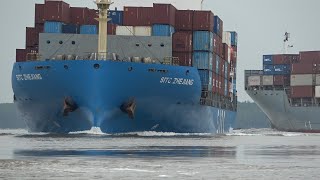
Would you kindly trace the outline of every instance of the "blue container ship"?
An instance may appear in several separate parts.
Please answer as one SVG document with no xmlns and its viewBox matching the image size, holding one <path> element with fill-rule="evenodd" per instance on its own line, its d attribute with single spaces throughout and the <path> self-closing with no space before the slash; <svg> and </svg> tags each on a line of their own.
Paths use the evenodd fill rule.
<svg viewBox="0 0 320 180">
<path fill-rule="evenodd" d="M 226 133 L 234 126 L 236 115 L 236 93 L 231 97 L 226 95 L 228 90 L 223 92 L 224 97 L 213 90 L 214 82 L 211 75 L 212 71 L 208 70 L 209 76 L 200 77 L 201 70 L 196 67 L 179 65 L 179 60 L 174 57 L 166 58 L 162 61 L 156 61 L 148 57 L 141 58 L 133 57 L 126 59 L 119 59 L 116 54 L 108 51 L 107 25 L 107 14 L 111 2 L 107 0 L 97 0 L 97 4 L 99 11 L 99 20 L 98 35 L 97 52 L 91 53 L 87 57 L 74 55 L 74 51 L 64 55 L 54 54 L 59 50 L 51 49 L 53 55 L 49 58 L 42 57 L 39 51 L 42 45 L 41 40 L 36 50 L 26 52 L 26 61 L 18 61 L 18 49 L 17 53 L 17 62 L 13 65 L 12 78 L 12 86 L 14 94 L 14 101 L 20 118 L 24 120 L 30 132 L 69 133 L 69 132 L 89 130 L 93 127 L 99 127 L 103 133 L 122 133 L 148 131 L 186 133 Z M 76 42 L 66 39 L 57 42 L 62 46 L 57 49 L 66 48 L 64 44 L 76 45 Z M 55 42 L 43 39 L 44 44 L 50 45 Z M 61 28 L 61 23 L 46 23 L 52 26 L 56 24 Z M 47 34 L 45 31 L 40 35 L 40 39 Z M 48 27 L 50 32 L 55 27 Z M 234 92 L 234 87 L 230 86 L 231 91 Z M 204 61 L 208 61 L 207 57 Z"/>
</svg>

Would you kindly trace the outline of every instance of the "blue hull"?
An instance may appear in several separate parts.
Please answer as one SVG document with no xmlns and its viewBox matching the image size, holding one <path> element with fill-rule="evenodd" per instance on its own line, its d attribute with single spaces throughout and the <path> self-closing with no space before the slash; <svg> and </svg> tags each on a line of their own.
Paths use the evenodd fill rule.
<svg viewBox="0 0 320 180">
<path fill-rule="evenodd" d="M 157 64 L 147 64 L 126 62 L 106 61 L 78 60 L 76 61 L 44 61 L 17 63 L 14 64 L 12 76 L 12 85 L 15 96 L 15 102 L 19 115 L 26 123 L 30 131 L 37 132 L 69 133 L 67 132 L 89 130 L 94 126 L 99 127 L 106 133 L 117 133 L 143 131 L 153 131 L 187 133 L 222 133 L 229 130 L 235 122 L 236 112 L 200 105 L 199 101 L 201 96 L 201 83 L 198 71 L 192 67 L 173 66 Z M 125 104 L 132 100 L 134 101 L 135 108 L 132 115 L 121 108 Z M 66 106 L 66 99 L 71 100 L 75 105 L 73 110 L 65 114 Z"/>
</svg>

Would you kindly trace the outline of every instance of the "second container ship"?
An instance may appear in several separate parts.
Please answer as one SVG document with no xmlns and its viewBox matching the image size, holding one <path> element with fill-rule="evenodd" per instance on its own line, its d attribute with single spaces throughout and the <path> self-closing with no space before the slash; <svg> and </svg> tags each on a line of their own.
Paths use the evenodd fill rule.
<svg viewBox="0 0 320 180">
<path fill-rule="evenodd" d="M 14 99 L 19 115 L 26 123 L 31 132 L 43 132 L 66 133 L 73 131 L 89 130 L 93 127 L 100 127 L 104 133 L 116 133 L 140 131 L 151 131 L 193 133 L 225 133 L 234 126 L 237 108 L 236 81 L 237 47 L 237 32 L 223 32 L 223 21 L 210 11 L 178 10 L 171 4 L 153 4 L 153 7 L 125 7 L 121 10 L 108 10 L 111 4 L 110 0 L 96 0 L 98 10 L 79 7 L 73 7 L 62 1 L 47 1 L 43 4 L 35 4 L 35 26 L 26 28 L 26 49 L 17 49 L 17 61 L 14 65 L 12 75 L 12 85 L 14 93 Z"/>
<path fill-rule="evenodd" d="M 248 94 L 268 117 L 273 128 L 284 131 L 305 132 L 320 132 L 320 64 L 320 51 L 305 51 L 298 54 L 285 54 L 263 55 L 263 70 L 249 70 L 245 71 L 245 87 Z"/>
</svg>

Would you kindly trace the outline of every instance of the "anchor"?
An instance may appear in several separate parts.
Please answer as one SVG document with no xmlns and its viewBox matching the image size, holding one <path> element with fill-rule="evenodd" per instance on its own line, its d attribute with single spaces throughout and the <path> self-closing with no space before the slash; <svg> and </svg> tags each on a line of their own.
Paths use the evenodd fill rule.
<svg viewBox="0 0 320 180">
<path fill-rule="evenodd" d="M 64 100 L 63 112 L 63 116 L 68 116 L 70 112 L 74 112 L 78 107 L 78 106 L 70 97 L 66 97 Z"/>
<path fill-rule="evenodd" d="M 136 103 L 134 98 L 130 98 L 129 100 L 121 105 L 120 108 L 122 112 L 127 113 L 130 119 L 134 119 L 135 115 Z"/>
</svg>

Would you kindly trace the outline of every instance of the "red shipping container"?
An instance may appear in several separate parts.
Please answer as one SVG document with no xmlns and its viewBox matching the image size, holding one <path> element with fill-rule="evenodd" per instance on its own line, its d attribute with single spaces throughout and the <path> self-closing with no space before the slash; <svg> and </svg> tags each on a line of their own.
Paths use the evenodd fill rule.
<svg viewBox="0 0 320 180">
<path fill-rule="evenodd" d="M 228 58 L 229 46 L 227 44 L 223 43 L 222 47 L 223 47 L 222 57 L 224 60 L 228 60 Z"/>
<path fill-rule="evenodd" d="M 36 24 L 36 27 L 35 28 L 29 27 L 26 28 L 26 47 L 34 47 L 39 45 L 39 33 L 42 33 L 44 28 L 45 27 L 41 24 Z"/>
<path fill-rule="evenodd" d="M 67 23 L 71 22 L 70 21 L 70 5 L 62 1 L 46 1 L 45 4 L 44 13 L 45 11 L 45 20 L 48 21 L 57 21 Z"/>
<path fill-rule="evenodd" d="M 223 96 L 224 96 L 225 92 L 225 78 L 222 76 L 220 76 L 221 86 L 220 91 L 220 95 Z"/>
<path fill-rule="evenodd" d="M 153 23 L 156 24 L 168 24 L 172 26 L 175 26 L 175 22 L 176 14 L 177 9 L 172 5 L 170 4 L 153 4 L 153 13 L 154 11 L 153 19 Z"/>
<path fill-rule="evenodd" d="M 177 10 L 176 13 L 176 20 L 175 25 L 176 31 L 192 31 L 193 29 L 193 21 L 194 11 L 192 10 Z"/>
<path fill-rule="evenodd" d="M 291 87 L 291 98 L 307 98 L 314 97 L 314 87 L 312 86 L 293 86 L 295 87 Z"/>
<path fill-rule="evenodd" d="M 184 32 L 178 32 L 173 34 L 173 51 L 180 52 L 192 52 L 193 48 L 192 47 L 192 41 L 193 33 L 190 31 L 186 31 Z"/>
<path fill-rule="evenodd" d="M 123 20 L 123 25 L 126 26 L 151 26 L 153 23 L 153 8 L 151 7 L 124 7 Z"/>
<path fill-rule="evenodd" d="M 173 57 L 177 57 L 179 60 L 179 65 L 182 66 L 192 66 L 192 53 L 190 52 L 173 52 Z"/>
<path fill-rule="evenodd" d="M 311 64 L 313 63 L 316 64 L 320 63 L 320 51 L 307 51 L 305 52 L 300 52 L 300 63 L 304 63 Z"/>
<path fill-rule="evenodd" d="M 291 67 L 291 74 L 312 74 L 316 72 L 317 68 L 316 64 L 309 64 L 299 63 L 295 63 L 297 64 L 292 64 Z"/>
<path fill-rule="evenodd" d="M 95 19 L 98 18 L 99 18 L 98 13 L 98 11 L 94 9 L 88 9 L 88 13 L 87 22 L 86 24 L 91 25 L 99 25 L 99 22 Z"/>
<path fill-rule="evenodd" d="M 277 86 L 289 86 L 290 84 L 290 76 L 282 75 L 274 75 L 274 79 L 273 84 Z"/>
<path fill-rule="evenodd" d="M 212 32 L 214 27 L 214 14 L 210 11 L 194 11 L 193 22 L 193 30 L 196 31 L 208 31 Z"/>
<path fill-rule="evenodd" d="M 75 7 L 71 7 L 70 9 L 71 19 L 72 20 L 70 20 L 72 24 L 83 25 L 85 25 L 87 22 L 87 20 L 86 20 L 88 16 L 89 9 L 87 8 Z"/>
<path fill-rule="evenodd" d="M 213 68 L 212 69 L 213 73 L 216 73 L 216 58 L 217 58 L 215 53 L 213 53 L 212 62 L 212 66 Z"/>
<path fill-rule="evenodd" d="M 281 54 L 277 55 L 273 55 L 273 64 L 278 65 L 287 64 L 298 63 L 300 55 L 299 57 L 299 55 L 291 54 Z"/>
<path fill-rule="evenodd" d="M 36 4 L 35 7 L 35 24 L 44 24 L 45 22 L 45 5 L 43 4 Z"/>
<path fill-rule="evenodd" d="M 115 24 L 110 24 L 109 22 L 107 29 L 107 34 L 110 35 L 116 35 L 116 29 L 117 25 Z"/>
</svg>

